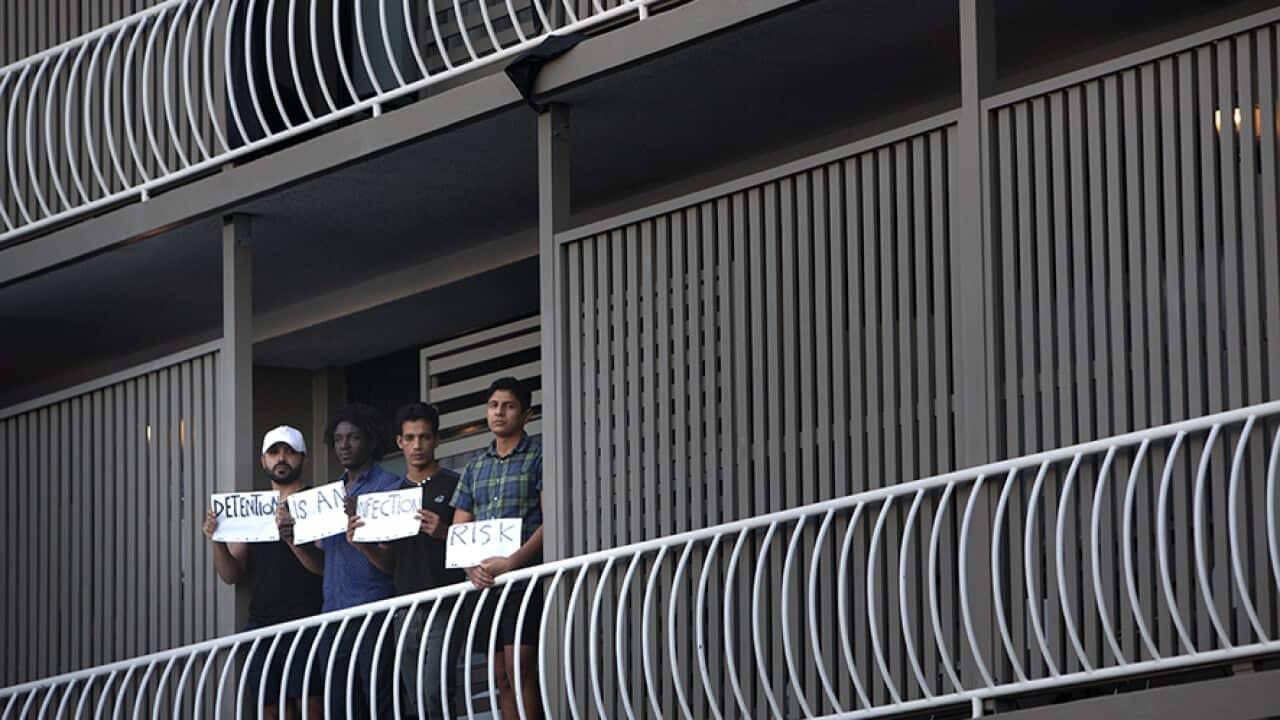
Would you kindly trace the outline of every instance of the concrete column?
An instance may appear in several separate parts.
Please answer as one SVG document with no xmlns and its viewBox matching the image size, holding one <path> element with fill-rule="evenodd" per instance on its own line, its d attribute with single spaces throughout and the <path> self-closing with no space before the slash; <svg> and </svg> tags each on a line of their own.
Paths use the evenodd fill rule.
<svg viewBox="0 0 1280 720">
<path fill-rule="evenodd" d="M 222 245 L 223 342 L 218 364 L 218 466 L 217 489 L 222 492 L 252 488 L 257 454 L 252 438 L 253 418 L 253 362 L 250 221 L 246 215 L 224 217 Z M 247 592 L 234 592 L 231 587 L 218 583 L 217 622 L 219 635 L 235 632 L 247 620 Z"/>
<path fill-rule="evenodd" d="M 539 225 L 542 392 L 543 402 L 544 477 L 545 555 L 547 560 L 560 559 L 568 554 L 567 536 L 569 515 L 566 503 L 568 496 L 562 484 L 566 462 L 566 453 L 562 397 L 565 391 L 564 342 L 561 319 L 564 314 L 564 274 L 562 256 L 555 235 L 567 226 L 570 210 L 570 115 L 568 106 L 552 105 L 538 117 Z"/>
<path fill-rule="evenodd" d="M 956 347 L 957 399 L 957 465 L 964 468 L 995 460 L 1000 452 L 995 424 L 997 379 L 991 249 L 988 239 L 991 199 L 989 184 L 990 149 L 988 123 L 980 102 L 994 91 L 996 75 L 995 0 L 960 0 L 960 54 L 962 103 L 958 125 L 958 162 L 953 179 L 956 196 L 952 256 L 955 260 Z M 976 649 L 987 670 L 999 678 L 1000 665 L 995 662 L 996 630 L 992 619 L 990 551 L 992 500 L 999 483 L 986 482 L 976 503 L 968 551 L 961 561 L 967 564 Z M 965 682 L 976 686 L 982 683 L 979 669 L 970 651 L 958 652 Z M 966 499 L 957 497 L 957 510 Z"/>
</svg>

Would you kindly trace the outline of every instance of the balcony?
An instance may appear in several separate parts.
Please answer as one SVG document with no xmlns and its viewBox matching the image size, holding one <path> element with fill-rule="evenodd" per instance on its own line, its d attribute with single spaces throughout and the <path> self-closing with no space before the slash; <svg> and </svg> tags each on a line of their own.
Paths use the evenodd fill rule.
<svg viewBox="0 0 1280 720">
<path fill-rule="evenodd" d="M 395 611 L 445 625 L 445 639 L 465 636 L 465 663 L 463 687 L 480 686 L 479 698 L 466 695 L 466 715 L 472 718 L 497 691 L 490 671 L 497 627 L 477 633 L 476 608 L 519 606 L 518 627 L 537 626 L 540 702 L 557 717 L 875 717 L 912 714 L 972 714 L 1041 703 L 1045 695 L 1155 674 L 1258 661 L 1279 652 L 1280 530 L 1277 526 L 1277 476 L 1280 472 L 1280 403 L 1269 403 L 887 487 L 829 501 L 513 571 L 496 588 L 477 592 L 466 584 L 406 596 L 0 690 L 5 717 L 84 717 L 125 712 L 159 718 L 250 711 L 276 699 L 247 693 L 246 658 L 259 653 L 306 665 L 347 709 L 327 704 L 326 713 L 348 711 L 363 687 L 353 665 L 341 666 L 289 631 L 309 628 L 371 644 L 397 678 L 403 663 L 422 663 L 422 652 L 392 630 Z M 547 596 L 542 614 L 529 613 L 529 596 L 511 592 L 513 582 L 535 578 Z M 380 685 L 401 712 L 423 709 L 395 683 Z"/>
</svg>

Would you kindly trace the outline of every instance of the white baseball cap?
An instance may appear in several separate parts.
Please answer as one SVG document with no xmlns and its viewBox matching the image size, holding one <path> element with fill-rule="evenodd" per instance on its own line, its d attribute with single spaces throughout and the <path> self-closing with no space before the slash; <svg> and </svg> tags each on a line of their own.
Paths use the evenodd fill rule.
<svg viewBox="0 0 1280 720">
<path fill-rule="evenodd" d="M 302 433 L 294 427 L 283 425 L 271 430 L 264 435 L 261 454 L 265 455 L 270 448 L 277 443 L 283 442 L 299 453 L 306 455 L 306 445 Z"/>
</svg>

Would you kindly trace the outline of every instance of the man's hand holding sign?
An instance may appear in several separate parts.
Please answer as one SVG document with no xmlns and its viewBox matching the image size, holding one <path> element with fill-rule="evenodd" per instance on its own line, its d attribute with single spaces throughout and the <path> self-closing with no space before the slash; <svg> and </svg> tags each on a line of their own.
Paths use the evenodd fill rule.
<svg viewBox="0 0 1280 720">
<path fill-rule="evenodd" d="M 448 529 L 446 563 L 447 568 L 463 568 L 477 587 L 492 587 L 496 577 L 515 568 L 510 558 L 521 548 L 522 519 L 516 518 L 463 523 L 451 525 Z"/>
</svg>

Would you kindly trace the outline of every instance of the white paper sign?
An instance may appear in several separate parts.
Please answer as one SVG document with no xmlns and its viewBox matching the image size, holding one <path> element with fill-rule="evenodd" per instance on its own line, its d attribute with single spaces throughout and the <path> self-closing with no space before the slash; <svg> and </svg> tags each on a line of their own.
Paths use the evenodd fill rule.
<svg viewBox="0 0 1280 720">
<path fill-rule="evenodd" d="M 451 525 L 449 529 L 446 557 L 446 567 L 452 569 L 478 566 L 482 560 L 494 557 L 509 557 L 521 547 L 522 520 L 518 518 L 492 520 Z"/>
<path fill-rule="evenodd" d="M 347 519 L 344 503 L 345 499 L 345 490 L 342 482 L 335 482 L 309 490 L 293 493 L 287 499 L 289 511 L 294 521 L 294 544 L 304 544 L 321 538 L 346 533 Z"/>
<path fill-rule="evenodd" d="M 212 539 L 221 542 L 238 542 L 242 543 L 279 541 L 279 534 L 275 519 L 275 511 L 279 501 L 278 493 L 273 491 L 212 494 L 211 507 L 217 517 L 218 523 Z"/>
<path fill-rule="evenodd" d="M 353 540 L 357 542 L 383 542 L 411 536 L 419 532 L 420 524 L 415 514 L 421 507 L 422 492 L 419 487 L 393 491 L 363 494 L 356 498 L 356 513 L 365 524 L 355 529 Z"/>
</svg>

